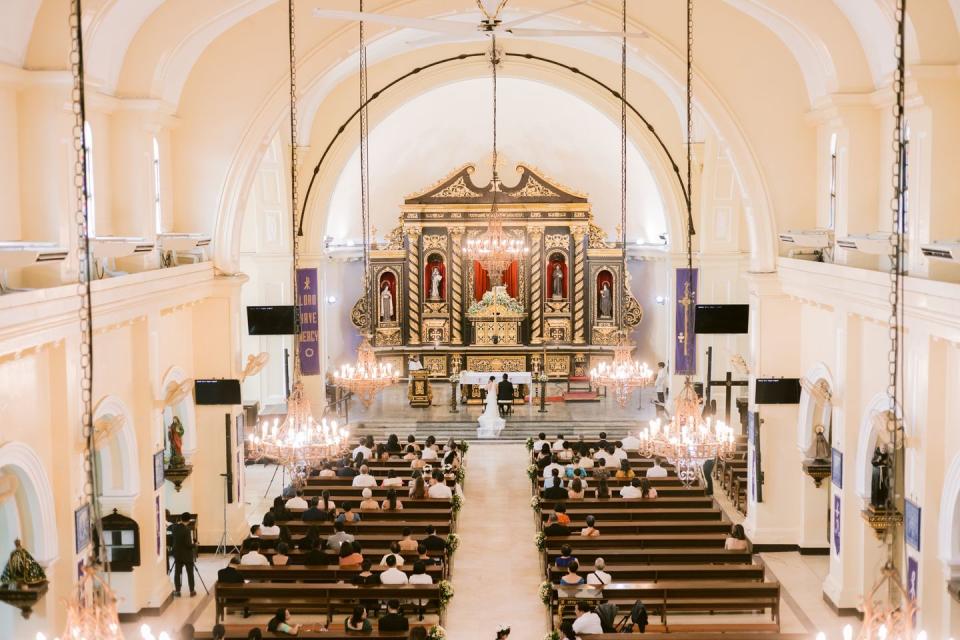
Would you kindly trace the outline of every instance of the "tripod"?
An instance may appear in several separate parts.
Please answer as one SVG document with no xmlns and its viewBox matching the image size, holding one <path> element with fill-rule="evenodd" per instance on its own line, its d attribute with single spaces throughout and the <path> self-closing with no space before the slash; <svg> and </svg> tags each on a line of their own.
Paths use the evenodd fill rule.
<svg viewBox="0 0 960 640">
<path fill-rule="evenodd" d="M 191 563 L 192 570 L 200 582 L 201 585 L 204 589 L 205 593 L 209 594 L 209 591 L 204 581 L 200 572 L 196 565 L 196 552 L 194 552 L 194 561 L 195 562 Z M 174 570 L 178 570 L 179 568 L 175 560 L 174 564 L 168 572 L 169 576 L 173 574 Z"/>
<path fill-rule="evenodd" d="M 220 474 L 224 479 L 223 521 L 223 532 L 214 555 L 226 555 L 240 552 L 239 548 L 235 545 L 228 545 L 233 548 L 228 548 L 227 511 L 227 502 L 228 486 L 231 481 L 230 474 Z"/>
</svg>

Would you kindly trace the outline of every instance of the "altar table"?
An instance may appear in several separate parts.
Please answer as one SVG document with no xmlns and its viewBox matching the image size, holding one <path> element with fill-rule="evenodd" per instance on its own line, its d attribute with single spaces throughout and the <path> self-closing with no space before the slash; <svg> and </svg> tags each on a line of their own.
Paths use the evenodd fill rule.
<svg viewBox="0 0 960 640">
<path fill-rule="evenodd" d="M 495 376 L 495 382 L 499 383 L 503 378 L 505 372 L 509 380 L 515 387 L 515 402 L 524 403 L 528 397 L 532 400 L 531 390 L 533 382 L 533 376 L 531 372 L 523 371 L 501 372 L 460 371 L 459 380 L 461 402 L 465 400 L 469 404 L 479 404 L 483 401 L 481 391 L 491 376 Z M 469 388 L 464 390 L 464 385 Z"/>
</svg>

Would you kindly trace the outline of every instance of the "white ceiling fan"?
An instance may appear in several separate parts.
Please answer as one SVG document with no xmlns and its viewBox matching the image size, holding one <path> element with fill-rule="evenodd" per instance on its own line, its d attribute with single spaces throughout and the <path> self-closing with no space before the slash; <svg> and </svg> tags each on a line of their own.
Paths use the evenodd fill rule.
<svg viewBox="0 0 960 640">
<path fill-rule="evenodd" d="M 591 0 L 581 0 L 553 9 L 507 22 L 503 22 L 500 17 L 503 10 L 509 0 L 476 0 L 477 5 L 484 17 L 479 24 L 448 20 L 415 18 L 377 13 L 319 9 L 314 9 L 313 13 L 314 17 L 339 20 L 373 22 L 427 31 L 438 32 L 438 35 L 416 41 L 412 43 L 419 45 L 443 42 L 475 39 L 490 35 L 527 38 L 575 37 L 624 37 L 635 38 L 648 37 L 645 32 L 629 32 L 611 31 L 517 28 L 522 24 L 547 15 L 584 4 L 588 4 Z"/>
</svg>

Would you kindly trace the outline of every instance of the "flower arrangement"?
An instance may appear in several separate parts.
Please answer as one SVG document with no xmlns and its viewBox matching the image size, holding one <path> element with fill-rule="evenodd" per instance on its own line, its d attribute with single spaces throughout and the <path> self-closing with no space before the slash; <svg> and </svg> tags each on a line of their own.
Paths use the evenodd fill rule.
<svg viewBox="0 0 960 640">
<path fill-rule="evenodd" d="M 546 550 L 546 538 L 545 534 L 541 531 L 535 535 L 535 543 L 538 549 L 538 550 L 542 552 Z"/>
<path fill-rule="evenodd" d="M 465 478 L 465 467 L 461 466 L 454 470 L 453 474 L 457 483 L 463 486 Z"/>
<path fill-rule="evenodd" d="M 462 507 L 463 501 L 461 497 L 458 493 L 453 493 L 451 500 L 451 504 L 452 512 L 454 515 L 458 514 Z"/>
<path fill-rule="evenodd" d="M 539 590 L 539 596 L 541 601 L 544 605 L 549 607 L 551 603 L 553 594 L 553 584 L 549 581 L 545 581 L 541 583 Z"/>
<path fill-rule="evenodd" d="M 429 629 L 427 636 L 427 640 L 446 640 L 446 634 L 444 629 L 437 624 Z"/>
<path fill-rule="evenodd" d="M 530 464 L 527 468 L 527 474 L 529 478 L 532 482 L 535 482 L 539 474 L 539 470 L 536 464 Z"/>
<path fill-rule="evenodd" d="M 467 313 L 473 315 L 481 313 L 490 307 L 496 306 L 500 306 L 513 313 L 524 314 L 524 309 L 521 303 L 513 298 L 506 292 L 506 288 L 502 286 L 498 286 L 484 293 L 480 301 L 473 302 L 468 308 Z"/>
<path fill-rule="evenodd" d="M 441 612 L 445 611 L 450 601 L 454 595 L 454 590 L 451 583 L 447 580 L 443 580 L 438 583 L 439 591 L 439 608 Z M 445 636 L 440 636 L 438 637 L 442 638 Z M 442 628 L 439 629 L 443 632 Z"/>
<path fill-rule="evenodd" d="M 457 447 L 462 455 L 466 454 L 469 448 L 469 443 L 465 440 L 461 440 Z"/>
<path fill-rule="evenodd" d="M 533 437 L 528 437 L 525 443 L 526 449 L 527 447 L 528 452 L 532 452 L 534 447 L 534 441 Z"/>
<path fill-rule="evenodd" d="M 542 510 L 542 505 L 543 501 L 539 495 L 534 495 L 531 499 L 530 503 L 535 513 L 540 513 Z"/>
<path fill-rule="evenodd" d="M 543 640 L 562 640 L 561 636 L 559 632 L 555 630 L 550 632 L 549 632 L 544 636 Z"/>
<path fill-rule="evenodd" d="M 446 543 L 445 544 L 448 557 L 451 557 L 458 548 L 460 543 L 460 539 L 458 535 L 454 533 L 449 533 L 446 539 Z"/>
</svg>

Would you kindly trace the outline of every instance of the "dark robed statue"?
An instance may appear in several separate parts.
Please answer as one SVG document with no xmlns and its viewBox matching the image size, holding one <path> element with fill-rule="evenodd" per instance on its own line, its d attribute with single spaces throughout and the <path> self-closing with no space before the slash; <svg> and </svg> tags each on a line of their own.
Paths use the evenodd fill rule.
<svg viewBox="0 0 960 640">
<path fill-rule="evenodd" d="M 609 318 L 613 316 L 612 293 L 609 284 L 604 282 L 601 288 L 599 304 L 600 310 L 600 318 Z"/>
<path fill-rule="evenodd" d="M 14 541 L 15 548 L 10 554 L 9 559 L 0 578 L 0 584 L 35 585 L 46 581 L 45 571 L 27 550 L 23 548 L 20 539 Z"/>
<path fill-rule="evenodd" d="M 819 462 L 829 462 L 831 459 L 831 448 L 824 435 L 824 428 L 822 425 L 818 425 L 815 429 L 815 450 L 814 459 Z"/>
<path fill-rule="evenodd" d="M 889 455 L 882 447 L 877 446 L 871 461 L 872 469 L 871 496 L 871 503 L 874 508 L 883 509 L 889 507 L 890 496 L 889 496 L 891 472 Z"/>
<path fill-rule="evenodd" d="M 555 264 L 552 271 L 552 297 L 556 299 L 563 298 L 563 278 L 562 269 L 559 264 Z"/>
<path fill-rule="evenodd" d="M 174 416 L 168 430 L 168 434 L 170 445 L 170 453 L 169 466 L 173 468 L 180 468 L 185 466 L 185 460 L 183 454 L 183 442 L 184 428 L 178 416 Z"/>
</svg>

